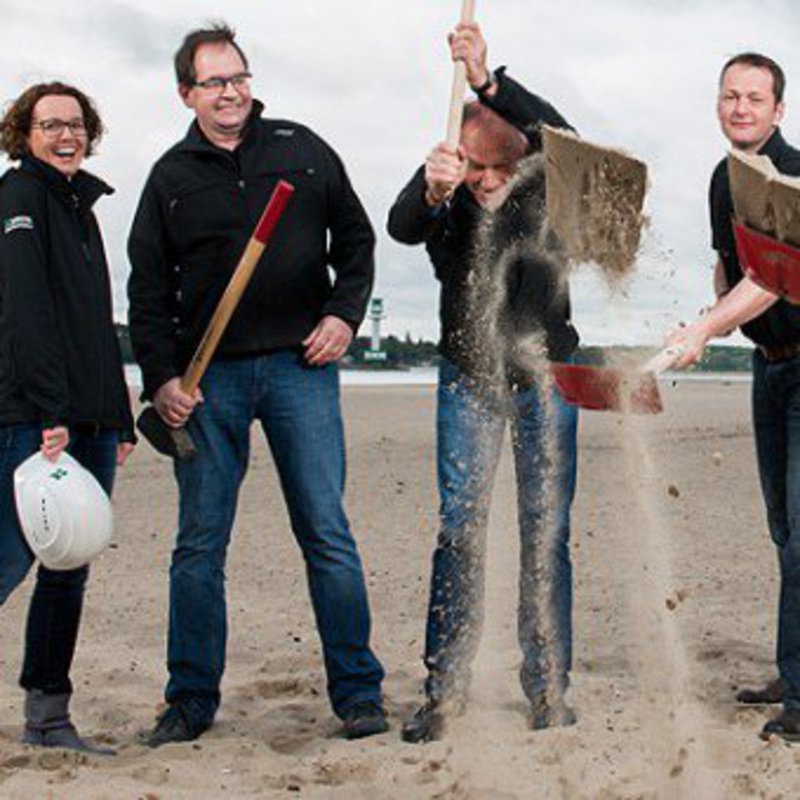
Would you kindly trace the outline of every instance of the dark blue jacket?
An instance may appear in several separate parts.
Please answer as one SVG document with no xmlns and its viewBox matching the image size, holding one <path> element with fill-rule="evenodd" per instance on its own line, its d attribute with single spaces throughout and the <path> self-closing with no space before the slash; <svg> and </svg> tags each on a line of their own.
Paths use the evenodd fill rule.
<svg viewBox="0 0 800 800">
<path fill-rule="evenodd" d="M 50 165 L 32 157 L 6 172 L 0 183 L 0 409 L 0 424 L 32 422 L 48 427 L 58 424 L 87 424 L 126 431 L 126 438 L 132 438 L 131 412 L 118 343 L 113 324 L 111 288 L 103 242 L 92 208 L 98 198 L 113 191 L 105 182 L 82 170 L 70 181 Z"/>
</svg>

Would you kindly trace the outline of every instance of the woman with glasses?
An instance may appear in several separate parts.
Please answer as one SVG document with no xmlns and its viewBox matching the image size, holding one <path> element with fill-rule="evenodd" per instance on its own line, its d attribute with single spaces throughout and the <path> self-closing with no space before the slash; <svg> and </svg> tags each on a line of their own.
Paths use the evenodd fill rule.
<svg viewBox="0 0 800 800">
<path fill-rule="evenodd" d="M 66 449 L 111 493 L 116 464 L 122 465 L 134 442 L 131 412 L 112 315 L 110 282 L 102 238 L 91 208 L 98 198 L 113 191 L 102 180 L 80 169 L 85 158 L 91 155 L 103 132 L 102 123 L 90 99 L 76 88 L 58 82 L 33 85 L 8 107 L 0 123 L 0 145 L 11 160 L 20 162 L 0 180 L 0 535 L 0 606 L 26 576 L 35 560 L 19 526 L 13 495 L 13 474 L 18 465 L 39 450 L 53 462 Z M 20 685 L 26 690 L 24 743 L 109 753 L 82 740 L 71 722 L 68 707 L 73 688 L 69 675 L 77 638 L 88 568 L 53 572 L 40 564 L 28 614 Z"/>
</svg>

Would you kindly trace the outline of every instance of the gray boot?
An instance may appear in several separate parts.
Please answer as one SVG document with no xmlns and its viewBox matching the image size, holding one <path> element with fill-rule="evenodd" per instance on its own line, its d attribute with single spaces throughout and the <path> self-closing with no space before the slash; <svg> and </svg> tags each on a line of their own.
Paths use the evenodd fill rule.
<svg viewBox="0 0 800 800">
<path fill-rule="evenodd" d="M 90 744 L 81 738 L 71 721 L 68 709 L 70 694 L 45 694 L 40 690 L 34 689 L 26 692 L 25 705 L 25 728 L 22 739 L 23 743 L 35 746 L 65 748 L 95 755 L 116 755 L 115 751 Z"/>
</svg>

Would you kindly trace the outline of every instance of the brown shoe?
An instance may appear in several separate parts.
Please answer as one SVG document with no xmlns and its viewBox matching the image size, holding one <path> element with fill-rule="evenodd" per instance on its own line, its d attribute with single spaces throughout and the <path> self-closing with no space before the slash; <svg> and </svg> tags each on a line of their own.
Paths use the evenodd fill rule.
<svg viewBox="0 0 800 800">
<path fill-rule="evenodd" d="M 756 689 L 746 688 L 739 691 L 736 695 L 737 702 L 748 705 L 756 705 L 777 704 L 782 702 L 784 691 L 784 684 L 782 678 L 776 678 L 761 688 Z"/>
</svg>

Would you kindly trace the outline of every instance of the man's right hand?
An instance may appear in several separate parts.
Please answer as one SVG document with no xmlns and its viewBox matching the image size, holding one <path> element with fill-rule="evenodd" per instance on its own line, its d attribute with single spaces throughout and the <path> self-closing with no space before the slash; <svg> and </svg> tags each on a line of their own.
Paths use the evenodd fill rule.
<svg viewBox="0 0 800 800">
<path fill-rule="evenodd" d="M 426 191 L 425 198 L 427 204 L 432 207 L 440 205 L 450 198 L 457 188 L 464 180 L 466 173 L 467 163 L 461 148 L 454 150 L 443 141 L 433 149 L 426 159 L 425 170 Z"/>
<path fill-rule="evenodd" d="M 153 404 L 158 413 L 167 425 L 174 428 L 179 428 L 185 425 L 197 404 L 204 401 L 200 389 L 196 388 L 192 394 L 188 394 L 183 391 L 180 384 L 180 378 L 176 377 L 168 381 L 159 388 L 155 394 Z"/>
</svg>

